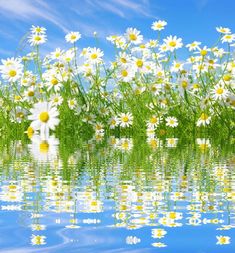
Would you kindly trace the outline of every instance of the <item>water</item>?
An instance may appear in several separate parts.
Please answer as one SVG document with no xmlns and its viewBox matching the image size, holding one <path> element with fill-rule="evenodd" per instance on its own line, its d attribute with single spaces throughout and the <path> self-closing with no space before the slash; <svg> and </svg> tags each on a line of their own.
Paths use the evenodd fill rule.
<svg viewBox="0 0 235 253">
<path fill-rule="evenodd" d="M 135 252 L 200 253 L 235 253 L 235 165 L 234 146 L 230 143 L 221 144 L 209 139 L 197 139 L 193 141 L 187 142 L 173 138 L 164 140 L 156 139 L 148 142 L 141 140 L 124 138 L 118 139 L 113 137 L 105 141 L 96 140 L 81 142 L 77 147 L 72 143 L 61 143 L 56 139 L 51 137 L 48 142 L 41 141 L 39 137 L 34 137 L 31 143 L 20 141 L 2 142 L 0 149 L 0 252 L 9 253 L 33 252 L 40 253 L 53 252 L 57 253 L 68 252 Z"/>
</svg>

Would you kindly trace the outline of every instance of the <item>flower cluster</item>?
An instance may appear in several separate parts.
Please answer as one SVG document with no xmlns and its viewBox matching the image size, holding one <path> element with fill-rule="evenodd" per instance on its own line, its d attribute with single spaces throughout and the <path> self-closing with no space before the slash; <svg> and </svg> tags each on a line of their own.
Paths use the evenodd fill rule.
<svg viewBox="0 0 235 253">
<path fill-rule="evenodd" d="M 146 131 L 149 139 L 157 133 L 186 128 L 191 129 L 200 129 L 205 127 L 218 128 L 231 130 L 234 126 L 235 92 L 235 67 L 233 54 L 235 43 L 235 36 L 229 28 L 217 27 L 219 38 L 216 44 L 211 47 L 203 45 L 198 41 L 193 41 L 184 47 L 182 38 L 172 35 L 161 38 L 161 31 L 167 26 L 167 22 L 163 20 L 153 22 L 151 29 L 159 34 L 156 39 L 145 40 L 141 32 L 134 28 L 128 28 L 123 35 L 111 35 L 106 38 L 115 48 L 116 54 L 111 62 L 104 59 L 104 51 L 97 47 L 79 48 L 78 43 L 82 37 L 78 31 L 69 32 L 65 37 L 66 42 L 71 46 L 67 49 L 57 48 L 43 57 L 40 51 L 41 45 L 47 41 L 46 28 L 32 26 L 28 41 L 32 49 L 30 53 L 20 57 L 3 60 L 0 69 L 2 80 L 0 96 L 1 107 L 0 112 L 2 118 L 18 123 L 31 121 L 30 132 L 39 130 L 43 134 L 47 136 L 50 129 L 54 130 L 59 123 L 60 117 L 61 126 L 65 126 L 70 129 L 89 125 L 94 129 L 97 136 L 103 136 L 106 131 L 116 131 L 120 132 L 132 130 L 136 133 Z M 189 56 L 183 61 L 182 50 L 187 50 Z M 99 39 L 97 33 L 94 38 Z"/>
</svg>

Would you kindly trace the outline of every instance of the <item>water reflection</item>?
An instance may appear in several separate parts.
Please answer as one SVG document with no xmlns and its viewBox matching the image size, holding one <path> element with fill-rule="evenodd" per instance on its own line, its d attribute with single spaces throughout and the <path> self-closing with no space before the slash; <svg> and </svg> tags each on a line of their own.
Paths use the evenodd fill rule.
<svg viewBox="0 0 235 253">
<path fill-rule="evenodd" d="M 17 248 L 27 252 L 37 252 L 75 252 L 79 249 L 83 252 L 138 252 L 155 252 L 156 247 L 165 252 L 211 252 L 217 249 L 221 252 L 233 252 L 233 248 L 235 221 L 235 197 L 234 146 L 228 143 L 224 146 L 205 138 L 197 139 L 193 142 L 186 143 L 177 138 L 158 139 L 154 136 L 148 137 L 146 141 L 136 139 L 111 137 L 106 140 L 97 138 L 81 143 L 79 147 L 71 149 L 57 140 L 53 135 L 44 141 L 40 136 L 34 135 L 29 143 L 21 141 L 15 141 L 1 146 L 0 214 L 1 230 L 0 252 L 14 252 Z M 9 231 L 19 231 L 13 237 Z"/>
</svg>

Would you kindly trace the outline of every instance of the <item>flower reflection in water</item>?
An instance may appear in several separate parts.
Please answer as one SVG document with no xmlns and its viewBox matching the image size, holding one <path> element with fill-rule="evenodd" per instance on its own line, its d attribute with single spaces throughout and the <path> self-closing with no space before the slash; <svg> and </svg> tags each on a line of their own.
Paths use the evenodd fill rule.
<svg viewBox="0 0 235 253">
<path fill-rule="evenodd" d="M 134 139 L 111 137 L 107 142 L 101 139 L 84 142 L 76 149 L 71 150 L 59 144 L 58 140 L 52 135 L 44 141 L 39 135 L 33 135 L 30 144 L 22 142 L 14 142 L 1 148 L 1 188 L 0 199 L 2 228 L 7 227 L 10 217 L 15 218 L 15 223 L 9 222 L 12 229 L 21 230 L 23 235 L 26 239 L 20 244 L 9 237 L 9 245 L 1 245 L 1 249 L 39 247 L 45 249 L 56 247 L 56 252 L 68 252 L 81 249 L 85 252 L 103 252 L 118 248 L 122 252 L 131 252 L 131 248 L 138 249 L 148 252 L 154 252 L 155 248 L 167 248 L 169 253 L 186 248 L 188 251 L 209 249 L 213 251 L 218 247 L 226 253 L 231 252 L 230 245 L 233 245 L 234 236 L 232 231 L 235 226 L 235 188 L 234 157 L 233 148 L 220 147 L 208 139 L 202 138 L 186 145 L 177 138 L 158 139 L 154 137 L 148 137 L 146 142 Z M 193 232 L 191 244 L 184 245 L 183 241 L 190 237 Z M 66 243 L 61 244 L 62 238 Z M 178 239 L 179 244 L 175 244 Z"/>
</svg>

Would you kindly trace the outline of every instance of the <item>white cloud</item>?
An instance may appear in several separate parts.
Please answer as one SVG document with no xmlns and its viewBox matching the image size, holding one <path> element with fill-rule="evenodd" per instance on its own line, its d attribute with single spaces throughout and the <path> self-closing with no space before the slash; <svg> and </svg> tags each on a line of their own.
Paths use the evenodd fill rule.
<svg viewBox="0 0 235 253">
<path fill-rule="evenodd" d="M 127 19 L 134 14 L 140 15 L 138 16 L 141 17 L 146 17 L 157 18 L 151 12 L 150 3 L 149 5 L 149 0 L 108 0 L 104 1 L 98 0 L 84 0 L 83 6 L 74 4 L 73 9 L 73 10 L 80 15 L 84 16 L 88 14 L 96 13 L 99 11 L 106 11 L 116 15 L 124 19 Z"/>
<path fill-rule="evenodd" d="M 9 19 L 19 20 L 24 21 L 30 21 L 36 18 L 40 18 L 48 21 L 54 24 L 66 32 L 68 30 L 61 21 L 59 17 L 57 12 L 53 9 L 43 0 L 33 0 L 35 1 L 29 0 L 0 0 L 0 14 L 5 17 Z"/>
</svg>

